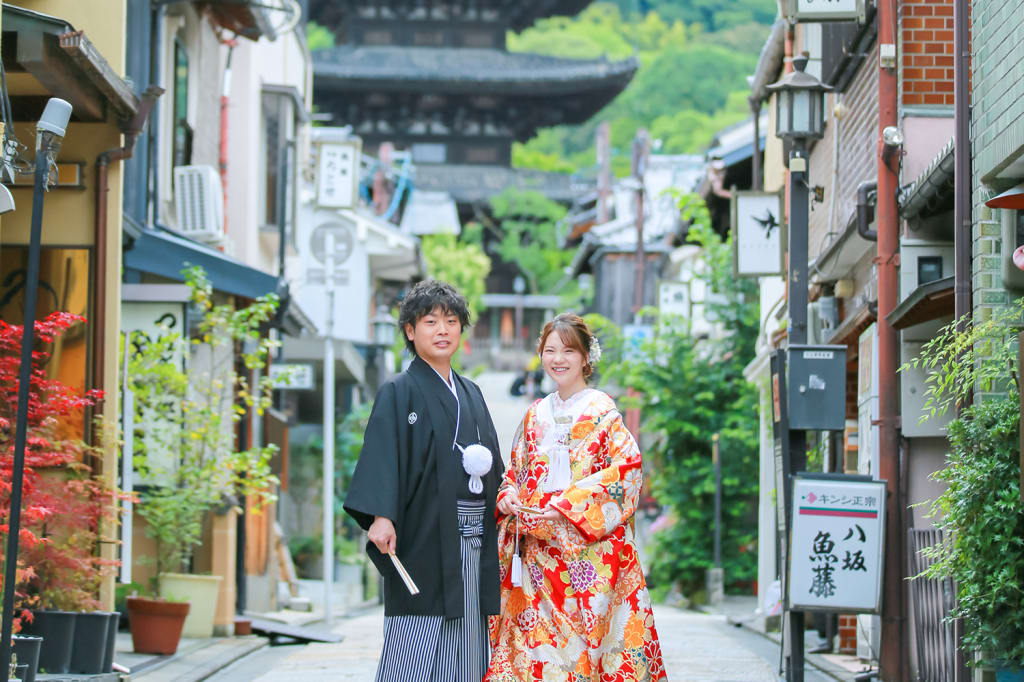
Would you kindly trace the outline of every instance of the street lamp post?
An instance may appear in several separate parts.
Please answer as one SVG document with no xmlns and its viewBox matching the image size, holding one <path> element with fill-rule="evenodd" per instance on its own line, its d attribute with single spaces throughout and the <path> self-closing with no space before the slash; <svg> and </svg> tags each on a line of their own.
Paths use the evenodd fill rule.
<svg viewBox="0 0 1024 682">
<path fill-rule="evenodd" d="M 526 282 L 522 275 L 516 275 L 513 281 L 513 290 L 516 295 L 515 320 L 515 348 L 518 349 L 523 346 L 523 319 L 524 315 L 523 306 L 523 295 L 526 289 Z"/>
<path fill-rule="evenodd" d="M 376 369 L 376 386 L 378 390 L 388 374 L 394 370 L 393 364 L 389 367 L 387 361 L 388 351 L 394 343 L 397 327 L 397 322 L 391 315 L 386 305 L 381 304 L 377 308 L 375 316 L 372 320 L 373 332 L 373 356 Z M 387 367 L 387 375 L 383 369 Z"/>
<path fill-rule="evenodd" d="M 824 136 L 824 96 L 831 88 L 806 72 L 807 56 L 801 55 L 792 59 L 794 70 L 767 88 L 776 94 L 776 136 L 789 144 L 788 167 L 789 172 L 788 297 L 787 301 L 789 317 L 788 342 L 789 346 L 807 344 L 809 187 L 807 143 Z M 790 430 L 788 436 L 788 453 L 783 452 L 784 472 L 784 503 L 787 516 L 783 541 L 787 543 L 791 526 L 792 492 L 791 474 L 806 467 L 806 430 Z M 788 616 L 785 636 L 789 643 L 786 673 L 788 682 L 802 682 L 804 677 L 804 613 L 787 609 Z M 783 566 L 783 598 L 788 599 L 788 568 Z"/>
<path fill-rule="evenodd" d="M 40 261 L 43 202 L 51 166 L 60 150 L 73 107 L 63 99 L 50 98 L 38 123 L 28 261 L 25 288 L 25 306 L 16 419 L 15 445 L 13 454 L 7 542 L 4 572 L 2 625 L 0 629 L 0 669 L 5 679 L 10 667 L 17 561 L 20 529 L 25 453 L 27 436 L 33 348 L 35 340 L 34 329 L 37 300 Z"/>
</svg>

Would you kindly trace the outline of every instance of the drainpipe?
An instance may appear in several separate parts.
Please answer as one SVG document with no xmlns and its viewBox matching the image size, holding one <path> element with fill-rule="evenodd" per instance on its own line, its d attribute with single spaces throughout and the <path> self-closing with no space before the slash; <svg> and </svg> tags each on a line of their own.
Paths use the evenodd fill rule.
<svg viewBox="0 0 1024 682">
<path fill-rule="evenodd" d="M 750 107 L 753 118 L 753 144 L 752 167 L 752 189 L 755 191 L 761 191 L 763 187 L 761 164 L 760 133 L 760 127 L 759 123 L 761 106 L 761 100 L 755 102 L 751 99 Z"/>
<path fill-rule="evenodd" d="M 108 266 L 105 247 L 108 233 L 108 213 L 107 209 L 108 175 L 110 162 L 124 160 L 132 156 L 136 140 L 155 104 L 157 98 L 164 92 L 163 88 L 150 85 L 142 95 L 134 117 L 120 127 L 124 137 L 124 145 L 103 151 L 96 159 L 95 220 L 94 230 L 96 250 L 95 311 L 92 317 L 92 328 L 93 346 L 96 350 L 93 384 L 100 387 L 105 369 L 102 350 L 106 347 L 105 321 L 106 315 L 106 278 Z"/>
<path fill-rule="evenodd" d="M 973 316 L 972 295 L 972 222 L 971 185 L 972 181 L 970 123 L 970 61 L 969 22 L 970 0 L 954 0 L 954 179 L 954 314 L 962 330 Z M 958 682 L 966 682 L 972 678 L 963 649 L 964 625 L 962 618 L 954 621 L 955 654 L 954 679 Z"/>
<path fill-rule="evenodd" d="M 222 185 L 223 201 L 223 218 L 224 222 L 223 231 L 226 239 L 228 222 L 228 146 L 229 110 L 231 79 L 231 61 L 234 49 L 238 43 L 236 38 L 222 39 L 221 44 L 226 45 L 228 49 L 225 68 L 223 76 L 222 89 L 220 100 L 220 132 L 219 155 L 219 171 Z"/>
<path fill-rule="evenodd" d="M 857 199 L 856 208 L 857 232 L 859 236 L 868 241 L 877 242 L 878 238 L 878 234 L 877 230 L 870 230 L 869 226 L 874 216 L 874 212 L 869 201 L 869 197 L 870 193 L 876 191 L 878 185 L 876 181 L 866 181 L 859 184 L 856 193 Z"/>
<path fill-rule="evenodd" d="M 905 530 L 903 520 L 904 503 L 901 496 L 898 431 L 899 401 L 897 378 L 898 356 L 898 338 L 896 330 L 887 319 L 898 303 L 899 223 L 897 200 L 898 180 L 897 171 L 883 154 L 882 130 L 888 126 L 896 126 L 899 91 L 895 66 L 897 37 L 894 32 L 898 21 L 895 0 L 879 0 L 877 7 L 878 42 L 882 54 L 888 47 L 894 63 L 884 64 L 880 56 L 878 71 L 877 195 L 877 244 L 878 300 L 877 324 L 878 334 L 879 419 L 879 477 L 887 482 L 887 501 L 880 666 L 880 679 L 890 682 L 905 680 L 905 651 L 902 560 Z"/>
</svg>

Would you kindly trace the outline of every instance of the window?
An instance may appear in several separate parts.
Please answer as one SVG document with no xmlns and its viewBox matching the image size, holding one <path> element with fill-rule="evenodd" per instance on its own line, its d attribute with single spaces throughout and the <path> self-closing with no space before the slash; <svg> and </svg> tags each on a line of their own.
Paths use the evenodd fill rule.
<svg viewBox="0 0 1024 682">
<path fill-rule="evenodd" d="M 412 154 L 414 163 L 445 163 L 447 156 L 447 148 L 445 144 L 437 143 L 417 143 L 412 145 Z"/>
<path fill-rule="evenodd" d="M 491 164 L 499 162 L 499 151 L 497 147 L 493 146 L 470 146 L 465 149 L 465 162 L 475 164 Z"/>
<path fill-rule="evenodd" d="M 438 47 L 444 45 L 444 36 L 441 30 L 421 30 L 413 32 L 413 46 Z"/>
<path fill-rule="evenodd" d="M 174 53 L 172 95 L 172 118 L 173 122 L 172 145 L 172 167 L 191 164 L 193 132 L 187 121 L 188 114 L 189 84 L 190 67 L 188 55 L 184 45 L 177 38 L 174 43 Z"/>
<path fill-rule="evenodd" d="M 920 256 L 917 261 L 918 277 L 918 286 L 937 280 L 942 279 L 943 275 L 942 256 Z"/>
<path fill-rule="evenodd" d="M 262 216 L 261 224 L 266 228 L 279 229 L 283 224 L 287 235 L 291 236 L 293 167 L 294 141 L 294 118 L 293 99 L 289 93 L 263 92 L 262 99 L 263 133 L 262 156 L 264 169 Z"/>
<path fill-rule="evenodd" d="M 496 35 L 493 31 L 474 29 L 470 29 L 462 31 L 458 34 L 462 47 L 481 48 L 485 48 L 502 47 L 497 44 Z"/>
</svg>

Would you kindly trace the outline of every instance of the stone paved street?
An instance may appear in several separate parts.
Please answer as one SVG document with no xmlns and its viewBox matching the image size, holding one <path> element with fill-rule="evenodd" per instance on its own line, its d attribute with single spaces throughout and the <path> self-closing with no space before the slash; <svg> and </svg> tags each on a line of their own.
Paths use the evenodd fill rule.
<svg viewBox="0 0 1024 682">
<path fill-rule="evenodd" d="M 671 681 L 770 682 L 775 680 L 774 659 L 778 651 L 772 643 L 754 634 L 728 625 L 722 617 L 703 614 L 658 605 L 655 615 L 664 651 L 666 667 Z M 339 620 L 334 629 L 345 637 L 339 644 L 315 644 L 299 647 L 278 647 L 264 650 L 210 678 L 222 682 L 248 680 L 263 682 L 281 682 L 290 681 L 315 682 L 368 681 L 373 679 L 381 646 L 382 609 L 375 609 Z M 823 679 L 809 672 L 808 680 Z"/>
</svg>

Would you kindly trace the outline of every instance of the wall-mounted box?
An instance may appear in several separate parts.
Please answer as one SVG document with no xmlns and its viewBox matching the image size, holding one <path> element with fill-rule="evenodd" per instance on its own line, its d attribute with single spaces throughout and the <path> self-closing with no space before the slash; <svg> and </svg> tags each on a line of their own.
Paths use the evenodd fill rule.
<svg viewBox="0 0 1024 682">
<path fill-rule="evenodd" d="M 790 428 L 809 430 L 843 430 L 845 426 L 846 380 L 846 345 L 791 345 L 788 350 L 788 376 L 787 380 Z"/>
</svg>

